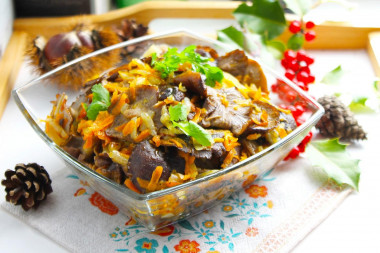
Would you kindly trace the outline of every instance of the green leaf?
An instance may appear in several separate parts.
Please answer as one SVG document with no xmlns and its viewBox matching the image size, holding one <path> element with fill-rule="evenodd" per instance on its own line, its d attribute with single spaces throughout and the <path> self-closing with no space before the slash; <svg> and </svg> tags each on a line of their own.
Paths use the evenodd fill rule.
<svg viewBox="0 0 380 253">
<path fill-rule="evenodd" d="M 296 14 L 302 17 L 303 16 L 311 9 L 313 2 L 314 1 L 308 0 L 284 0 L 285 4 L 286 2 L 286 7 L 293 11 Z"/>
<path fill-rule="evenodd" d="M 289 39 L 287 45 L 289 49 L 293 50 L 297 50 L 301 49 L 303 45 L 305 40 L 303 34 L 299 33 L 295 34 L 293 34 Z"/>
<path fill-rule="evenodd" d="M 211 87 L 214 87 L 216 81 L 221 82 L 223 79 L 223 72 L 220 68 L 206 64 L 206 65 L 203 66 L 203 71 L 206 77 L 205 84 Z"/>
<path fill-rule="evenodd" d="M 211 135 L 204 129 L 196 123 L 192 121 L 188 121 L 186 122 L 178 122 L 180 123 L 173 122 L 173 125 L 178 127 L 187 135 L 192 137 L 200 144 L 207 147 L 211 146 L 213 143 L 213 139 Z"/>
<path fill-rule="evenodd" d="M 187 116 L 189 112 L 190 107 L 189 109 L 186 105 L 180 103 L 174 106 L 170 106 L 169 109 L 170 120 L 173 121 L 183 121 L 187 120 Z"/>
<path fill-rule="evenodd" d="M 380 92 L 380 80 L 375 80 L 373 84 L 373 86 L 376 92 Z"/>
<path fill-rule="evenodd" d="M 349 107 L 351 111 L 356 113 L 365 112 L 374 112 L 374 109 L 367 105 L 366 104 L 368 97 L 365 97 L 361 96 L 353 99 L 349 105 Z"/>
<path fill-rule="evenodd" d="M 178 53 L 177 48 L 169 48 L 162 58 L 158 59 L 154 53 L 152 56 L 152 64 L 156 70 L 160 72 L 162 78 L 167 78 L 170 74 L 178 69 L 180 64 L 187 63 L 192 63 L 192 70 L 199 72 L 206 75 L 206 85 L 215 86 L 215 82 L 218 81 L 220 82 L 223 78 L 223 71 L 217 67 L 211 66 L 207 63 L 211 59 L 206 58 L 195 52 L 197 46 L 191 45 L 186 47 L 182 52 Z"/>
<path fill-rule="evenodd" d="M 244 33 L 241 31 L 232 26 L 231 26 L 221 30 L 217 31 L 217 38 L 218 40 L 233 46 L 237 48 L 238 49 L 244 49 L 245 39 Z"/>
<path fill-rule="evenodd" d="M 344 74 L 344 72 L 340 64 L 339 66 L 338 66 L 326 74 L 321 81 L 322 83 L 335 85 L 339 84 L 339 83 L 341 79 Z"/>
<path fill-rule="evenodd" d="M 111 103 L 110 99 L 110 95 L 107 89 L 102 86 L 104 85 L 100 84 L 95 84 L 92 88 L 91 90 L 93 95 L 92 99 L 92 103 L 88 106 L 87 111 L 87 117 L 91 120 L 95 120 L 99 112 L 107 110 Z"/>
<path fill-rule="evenodd" d="M 330 140 L 314 141 L 309 144 L 306 149 L 306 153 L 312 164 L 312 165 L 320 168 L 327 174 L 328 178 L 336 182 L 340 186 L 344 184 L 348 185 L 352 187 L 357 191 L 360 178 L 360 170 L 358 165 L 360 160 L 356 159 L 352 159 L 346 151 L 346 145 L 342 144 L 336 139 L 328 139 Z"/>
<path fill-rule="evenodd" d="M 274 40 L 270 40 L 272 41 L 266 41 L 265 44 L 266 45 L 269 52 L 271 52 L 276 59 L 282 59 L 283 57 L 283 55 L 286 49 L 286 47 L 284 43 L 280 41 Z"/>
<path fill-rule="evenodd" d="M 178 224 L 182 227 L 188 230 L 195 231 L 197 230 L 192 226 L 190 222 L 186 220 L 181 220 L 183 221 L 179 221 Z"/>
<path fill-rule="evenodd" d="M 173 125 L 174 126 L 179 128 L 187 135 L 192 137 L 200 144 L 208 147 L 212 145 L 213 143 L 213 139 L 211 135 L 204 129 L 193 121 L 188 121 L 187 118 L 190 108 L 189 108 L 185 105 L 181 104 L 177 104 L 177 105 L 169 107 L 169 113 L 170 119 Z"/>
<path fill-rule="evenodd" d="M 244 3 L 239 6 L 233 13 L 236 19 L 242 27 L 246 27 L 252 31 L 252 32 L 264 35 L 265 34 L 268 38 L 270 40 L 278 36 L 283 32 L 286 27 L 286 21 L 284 11 L 281 6 L 279 2 L 275 0 L 256 0 L 252 2 L 252 6 L 248 6 L 248 5 Z"/>
</svg>

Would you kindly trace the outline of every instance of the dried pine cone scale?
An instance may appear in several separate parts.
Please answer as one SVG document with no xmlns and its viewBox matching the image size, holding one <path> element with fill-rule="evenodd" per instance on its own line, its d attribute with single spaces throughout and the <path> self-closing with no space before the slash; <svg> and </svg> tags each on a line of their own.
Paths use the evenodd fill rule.
<svg viewBox="0 0 380 253">
<path fill-rule="evenodd" d="M 367 138 L 366 134 L 362 128 L 354 117 L 354 114 L 350 111 L 348 107 L 343 104 L 336 96 L 324 96 L 318 99 L 318 101 L 325 109 L 325 113 L 317 124 L 316 127 L 320 132 L 324 136 L 332 138 L 337 137 L 347 141 L 356 140 L 363 140 Z"/>
<path fill-rule="evenodd" d="M 37 208 L 42 201 L 46 199 L 47 195 L 52 193 L 51 180 L 46 170 L 41 166 L 35 163 L 26 164 L 17 164 L 14 171 L 12 170 L 6 170 L 5 175 L 6 179 L 1 182 L 5 187 L 6 195 L 6 201 L 16 205 L 21 205 L 24 210 L 27 211 L 32 207 Z"/>
</svg>

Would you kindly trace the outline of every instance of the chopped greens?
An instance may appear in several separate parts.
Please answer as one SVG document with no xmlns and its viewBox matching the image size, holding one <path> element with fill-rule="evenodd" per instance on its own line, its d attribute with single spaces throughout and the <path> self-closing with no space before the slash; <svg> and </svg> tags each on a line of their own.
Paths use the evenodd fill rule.
<svg viewBox="0 0 380 253">
<path fill-rule="evenodd" d="M 111 103 L 109 91 L 105 88 L 104 88 L 102 84 L 95 84 L 92 88 L 91 90 L 93 95 L 91 104 L 90 104 L 86 110 L 87 112 L 87 117 L 91 120 L 95 120 L 99 112 L 107 110 Z"/>
<path fill-rule="evenodd" d="M 176 121 L 174 122 L 183 121 L 187 120 L 187 117 L 189 110 L 188 106 L 186 106 L 182 104 L 177 104 L 177 105 L 169 107 L 169 112 L 171 121 Z"/>
<path fill-rule="evenodd" d="M 162 58 L 157 57 L 156 52 L 152 56 L 152 64 L 156 70 L 160 72 L 162 78 L 166 78 L 173 72 L 178 70 L 180 65 L 186 63 L 191 63 L 193 71 L 195 71 L 205 75 L 206 77 L 206 85 L 214 87 L 216 81 L 221 82 L 223 78 L 223 72 L 220 68 L 207 64 L 211 59 L 204 57 L 199 54 L 195 52 L 196 46 L 192 45 L 187 47 L 183 51 L 179 53 L 177 48 L 169 48 Z"/>
<path fill-rule="evenodd" d="M 187 118 L 187 114 L 188 116 L 189 109 L 186 105 L 182 104 L 177 104 L 177 105 L 169 107 L 169 111 L 170 119 L 174 126 L 179 128 L 187 135 L 192 137 L 200 144 L 204 146 L 211 146 L 213 142 L 212 136 L 203 128 L 196 123 L 192 121 L 188 121 Z"/>
</svg>

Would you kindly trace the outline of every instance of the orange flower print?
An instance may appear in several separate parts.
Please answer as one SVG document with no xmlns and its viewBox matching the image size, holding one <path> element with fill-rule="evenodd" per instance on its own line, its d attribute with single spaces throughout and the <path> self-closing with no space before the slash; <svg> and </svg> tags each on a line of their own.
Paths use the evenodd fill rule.
<svg viewBox="0 0 380 253">
<path fill-rule="evenodd" d="M 129 217 L 131 218 L 124 224 L 127 226 L 131 225 L 135 225 L 137 223 L 134 219 L 133 217 Z"/>
<path fill-rule="evenodd" d="M 222 211 L 226 212 L 230 212 L 233 211 L 234 208 L 230 205 L 223 205 L 222 207 Z"/>
<path fill-rule="evenodd" d="M 252 185 L 249 188 L 245 189 L 245 191 L 250 197 L 255 198 L 263 197 L 267 196 L 267 190 L 266 186 Z"/>
<path fill-rule="evenodd" d="M 258 229 L 254 227 L 248 227 L 246 230 L 245 234 L 250 237 L 254 237 L 258 235 Z"/>
<path fill-rule="evenodd" d="M 80 180 L 80 184 L 84 186 L 89 186 L 88 182 L 86 181 Z"/>
<path fill-rule="evenodd" d="M 213 228 L 215 226 L 215 222 L 211 220 L 207 220 L 202 223 L 204 226 L 204 227 L 209 228 Z"/>
<path fill-rule="evenodd" d="M 242 187 L 245 188 L 250 185 L 256 180 L 257 176 L 258 175 L 249 175 L 247 179 L 242 183 Z"/>
<path fill-rule="evenodd" d="M 169 226 L 164 227 L 153 232 L 150 233 L 153 234 L 154 234 L 165 237 L 166 236 L 168 236 L 172 234 L 174 230 L 174 226 L 173 225 L 169 225 Z"/>
<path fill-rule="evenodd" d="M 84 188 L 79 188 L 74 194 L 75 197 L 82 196 L 80 195 L 87 194 L 86 189 Z"/>
<path fill-rule="evenodd" d="M 119 210 L 118 209 L 113 203 L 105 198 L 100 194 L 98 192 L 94 192 L 96 193 L 93 193 L 89 200 L 91 203 L 93 205 L 99 208 L 101 211 L 110 215 L 114 215 L 118 213 Z"/>
<path fill-rule="evenodd" d="M 174 248 L 175 250 L 180 252 L 181 253 L 195 253 L 200 252 L 200 249 L 198 248 L 199 244 L 195 241 L 191 241 L 187 239 L 188 240 L 181 240 L 178 245 L 175 245 Z"/>
</svg>

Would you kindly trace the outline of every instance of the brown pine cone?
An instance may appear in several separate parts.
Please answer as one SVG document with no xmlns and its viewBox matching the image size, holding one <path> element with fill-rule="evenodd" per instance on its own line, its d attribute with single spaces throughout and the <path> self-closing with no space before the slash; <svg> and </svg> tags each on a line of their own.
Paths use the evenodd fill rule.
<svg viewBox="0 0 380 253">
<path fill-rule="evenodd" d="M 5 186 L 6 196 L 6 201 L 16 205 L 21 205 L 24 210 L 27 211 L 32 207 L 37 208 L 42 201 L 46 199 L 47 195 L 52 192 L 51 181 L 49 175 L 42 165 L 41 166 L 35 163 L 30 163 L 26 165 L 24 164 L 17 164 L 14 171 L 12 170 L 6 170 L 5 175 L 6 179 L 2 180 L 1 184 Z"/>
<path fill-rule="evenodd" d="M 337 137 L 347 141 L 356 140 L 363 140 L 367 138 L 366 134 L 362 128 L 354 117 L 354 115 L 347 106 L 346 106 L 335 96 L 324 96 L 318 99 L 318 101 L 325 109 L 325 113 L 317 124 L 316 127 L 320 132 L 323 135 L 330 138 L 334 138 Z"/>
</svg>

